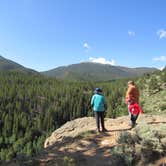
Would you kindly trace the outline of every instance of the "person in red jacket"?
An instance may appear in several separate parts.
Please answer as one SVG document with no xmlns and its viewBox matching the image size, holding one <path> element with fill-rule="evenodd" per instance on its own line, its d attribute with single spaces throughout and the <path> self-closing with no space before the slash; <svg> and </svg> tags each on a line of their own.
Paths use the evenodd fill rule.
<svg viewBox="0 0 166 166">
<path fill-rule="evenodd" d="M 131 126 L 134 127 L 136 123 L 136 121 L 138 117 L 139 113 L 143 112 L 140 106 L 139 105 L 139 98 L 140 94 L 138 89 L 135 84 L 134 81 L 129 81 L 128 84 L 128 88 L 126 92 L 126 96 L 125 99 L 127 106 L 128 104 L 128 109 L 130 117 L 131 122 Z"/>
</svg>

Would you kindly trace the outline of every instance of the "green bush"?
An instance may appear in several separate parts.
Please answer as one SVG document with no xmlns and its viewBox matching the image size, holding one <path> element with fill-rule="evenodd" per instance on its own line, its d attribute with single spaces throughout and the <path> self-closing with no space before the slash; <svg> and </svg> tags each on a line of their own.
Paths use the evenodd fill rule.
<svg viewBox="0 0 166 166">
<path fill-rule="evenodd" d="M 162 111 L 166 110 L 166 104 L 164 103 L 160 105 L 160 107 L 161 111 Z"/>
<path fill-rule="evenodd" d="M 75 166 L 75 162 L 73 158 L 66 156 L 63 158 L 64 164 L 66 166 Z"/>
<path fill-rule="evenodd" d="M 155 125 L 149 125 L 144 123 L 144 124 L 138 126 L 133 130 L 129 132 L 122 132 L 122 133 L 119 138 L 118 142 L 119 144 L 111 150 L 111 153 L 118 158 L 120 158 L 124 160 L 126 165 L 137 165 L 139 162 L 139 165 L 146 165 L 152 163 L 161 158 L 166 154 L 166 125 L 159 125 L 153 126 Z"/>
</svg>

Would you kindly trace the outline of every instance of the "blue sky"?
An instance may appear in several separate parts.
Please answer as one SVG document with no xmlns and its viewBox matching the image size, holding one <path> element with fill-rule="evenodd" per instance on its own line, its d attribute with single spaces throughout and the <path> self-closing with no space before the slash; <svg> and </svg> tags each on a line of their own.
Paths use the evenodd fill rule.
<svg viewBox="0 0 166 166">
<path fill-rule="evenodd" d="M 161 68 L 166 65 L 166 0 L 0 0 L 0 54 L 6 58 L 10 59 L 30 68 L 40 71 L 45 71 L 57 67 L 87 61 L 97 62 L 130 67 L 154 67 Z"/>
</svg>

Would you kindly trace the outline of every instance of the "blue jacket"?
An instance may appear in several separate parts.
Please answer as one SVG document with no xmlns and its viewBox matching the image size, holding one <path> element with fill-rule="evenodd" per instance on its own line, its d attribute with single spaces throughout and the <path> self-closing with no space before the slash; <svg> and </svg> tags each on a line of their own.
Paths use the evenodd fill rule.
<svg viewBox="0 0 166 166">
<path fill-rule="evenodd" d="M 91 106 L 92 106 L 94 111 L 101 111 L 99 112 L 104 111 L 106 110 L 106 104 L 105 97 L 101 94 L 94 94 L 92 97 L 91 102 Z"/>
</svg>

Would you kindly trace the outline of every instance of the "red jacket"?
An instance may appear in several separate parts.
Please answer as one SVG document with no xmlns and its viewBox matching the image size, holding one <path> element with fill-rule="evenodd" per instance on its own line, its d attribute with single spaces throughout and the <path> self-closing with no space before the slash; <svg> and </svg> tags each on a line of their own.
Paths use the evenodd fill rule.
<svg viewBox="0 0 166 166">
<path fill-rule="evenodd" d="M 138 115 L 139 113 L 143 113 L 143 112 L 142 108 L 137 104 L 139 103 L 132 103 L 134 104 L 130 104 L 129 109 L 130 113 L 134 115 Z"/>
</svg>

